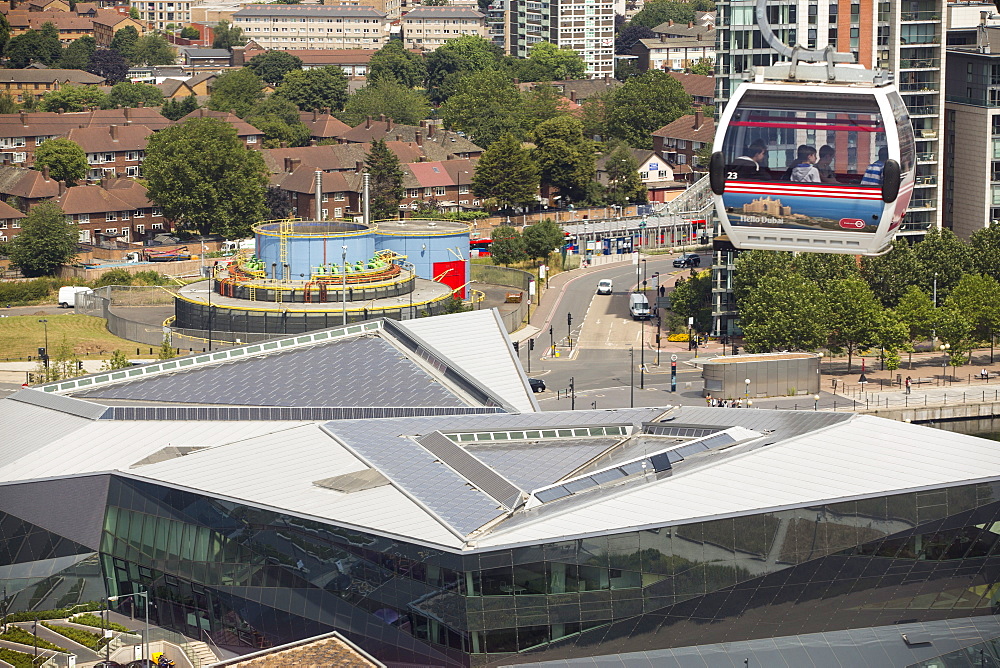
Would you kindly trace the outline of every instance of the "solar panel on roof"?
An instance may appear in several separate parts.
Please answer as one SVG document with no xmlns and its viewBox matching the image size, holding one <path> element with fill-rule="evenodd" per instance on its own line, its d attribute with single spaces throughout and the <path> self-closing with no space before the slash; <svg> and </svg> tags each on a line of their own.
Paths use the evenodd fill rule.
<svg viewBox="0 0 1000 668">
<path fill-rule="evenodd" d="M 535 497 L 541 502 L 546 503 L 569 495 L 572 493 L 563 486 L 554 487 L 535 493 Z"/>
<path fill-rule="evenodd" d="M 418 439 L 418 443 L 443 461 L 449 466 L 500 503 L 513 497 L 519 497 L 522 491 L 489 467 L 439 432 L 435 432 Z"/>
</svg>

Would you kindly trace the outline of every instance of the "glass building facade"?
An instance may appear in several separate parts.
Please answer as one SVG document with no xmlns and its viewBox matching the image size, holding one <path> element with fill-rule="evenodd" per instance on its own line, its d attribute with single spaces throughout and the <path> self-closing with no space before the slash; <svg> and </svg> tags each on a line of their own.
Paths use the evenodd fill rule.
<svg viewBox="0 0 1000 668">
<path fill-rule="evenodd" d="M 978 484 L 464 554 L 459 554 L 118 477 L 111 477 L 98 552 L 10 515 L 0 515 L 0 576 L 8 591 L 18 593 L 11 610 L 52 608 L 105 595 L 151 591 L 150 621 L 197 638 L 206 632 L 217 645 L 240 650 L 269 647 L 337 629 L 382 660 L 441 666 L 474 666 L 608 654 L 997 613 L 1000 584 L 1000 483 Z"/>
</svg>

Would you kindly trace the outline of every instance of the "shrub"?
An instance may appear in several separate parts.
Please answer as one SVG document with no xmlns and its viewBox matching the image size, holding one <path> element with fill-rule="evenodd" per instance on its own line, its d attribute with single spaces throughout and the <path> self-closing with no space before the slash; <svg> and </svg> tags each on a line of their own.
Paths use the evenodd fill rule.
<svg viewBox="0 0 1000 668">
<path fill-rule="evenodd" d="M 41 620 L 64 619 L 69 617 L 71 610 L 67 609 L 52 609 L 48 610 L 26 612 L 12 613 L 6 616 L 6 621 L 12 622 L 32 621 L 36 619 Z M 103 609 L 101 602 L 92 601 L 84 604 L 74 605 L 72 611 L 77 612 L 82 611 L 95 611 Z"/>
<path fill-rule="evenodd" d="M 46 628 L 84 646 L 96 651 L 103 647 L 108 640 L 101 635 L 78 629 L 47 623 L 42 623 Z"/>
<path fill-rule="evenodd" d="M 0 639 L 24 645 L 33 646 L 37 645 L 38 648 L 60 651 L 66 651 L 66 649 L 49 642 L 19 627 L 13 625 L 9 625 L 7 631 L 0 635 Z"/>
<path fill-rule="evenodd" d="M 132 275 L 133 284 L 138 285 L 148 285 L 150 286 L 163 285 L 171 283 L 171 278 L 154 270 L 143 270 Z"/>
<path fill-rule="evenodd" d="M 53 291 L 57 291 L 58 287 L 68 284 L 57 279 L 47 278 L 40 278 L 21 282 L 0 283 L 0 306 L 33 304 L 45 300 Z"/>
<path fill-rule="evenodd" d="M 33 664 L 33 657 L 27 654 L 4 648 L 0 648 L 0 661 L 3 661 L 17 668 L 32 668 Z"/>
<path fill-rule="evenodd" d="M 112 622 L 105 624 L 103 618 L 97 615 L 86 613 L 74 617 L 69 620 L 75 623 L 100 628 L 106 628 L 125 633 L 134 633 L 134 631 L 122 625 Z"/>
<path fill-rule="evenodd" d="M 101 287 L 111 285 L 133 285 L 133 275 L 125 269 L 120 267 L 109 270 L 94 281 L 94 287 Z"/>
<path fill-rule="evenodd" d="M 689 334 L 685 332 L 680 333 L 675 333 L 668 336 L 667 340 L 671 342 L 686 342 L 690 340 Z"/>
</svg>

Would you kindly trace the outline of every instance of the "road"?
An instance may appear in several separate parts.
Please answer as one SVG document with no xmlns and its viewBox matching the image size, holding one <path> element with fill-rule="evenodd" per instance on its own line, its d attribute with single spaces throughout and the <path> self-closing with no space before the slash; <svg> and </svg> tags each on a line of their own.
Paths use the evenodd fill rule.
<svg viewBox="0 0 1000 668">
<path fill-rule="evenodd" d="M 669 353 L 660 354 L 660 367 L 656 366 L 655 334 L 656 320 L 634 321 L 629 314 L 628 296 L 637 284 L 637 269 L 632 263 L 621 263 L 602 269 L 593 269 L 569 280 L 555 297 L 558 302 L 544 321 L 534 325 L 541 328 L 529 361 L 527 342 L 521 344 L 521 359 L 532 377 L 543 378 L 548 389 L 537 396 L 543 408 L 550 410 L 569 408 L 569 400 L 556 400 L 557 391 L 568 387 L 572 377 L 579 406 L 589 408 L 595 402 L 601 407 L 619 407 L 631 405 L 660 405 L 677 402 L 677 397 L 666 393 L 670 386 Z M 672 260 L 677 255 L 658 255 L 646 257 L 645 270 L 650 301 L 655 303 L 653 274 L 658 273 L 670 290 L 678 277 L 688 276 L 690 269 L 673 269 Z M 692 401 L 699 401 L 701 371 L 679 364 L 677 377 L 678 387 Z M 600 279 L 611 279 L 614 284 L 613 295 L 596 295 L 596 285 Z M 574 342 L 573 353 L 555 358 L 548 354 L 553 341 L 561 351 L 566 351 L 568 340 Z M 639 362 L 645 362 L 649 373 L 640 379 Z M 710 263 L 710 255 L 702 255 L 702 269 Z M 682 360 L 691 358 L 693 354 L 684 351 L 677 354 Z M 648 345 L 644 351 L 640 345 L 644 333 Z M 567 327 L 567 314 L 572 314 L 572 327 Z M 636 389 L 630 393 L 629 388 L 633 379 Z M 640 263 L 639 278 L 644 268 Z M 640 390 L 640 382 L 646 391 Z"/>
</svg>

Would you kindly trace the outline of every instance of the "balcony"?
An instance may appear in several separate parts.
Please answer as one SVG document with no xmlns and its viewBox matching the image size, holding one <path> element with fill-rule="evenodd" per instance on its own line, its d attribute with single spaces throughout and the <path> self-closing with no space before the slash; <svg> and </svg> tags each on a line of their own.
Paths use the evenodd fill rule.
<svg viewBox="0 0 1000 668">
<path fill-rule="evenodd" d="M 916 157 L 918 164 L 932 164 L 937 162 L 936 152 L 930 151 L 932 152 L 917 152 Z"/>
<path fill-rule="evenodd" d="M 906 22 L 916 22 L 939 21 L 941 17 L 940 13 L 935 11 L 909 11 L 901 13 L 901 21 Z"/>
<path fill-rule="evenodd" d="M 931 222 L 905 222 L 900 227 L 900 232 L 904 233 L 911 232 L 920 232 L 927 231 L 931 226 Z"/>
<path fill-rule="evenodd" d="M 940 67 L 940 58 L 908 58 L 899 60 L 899 69 L 931 69 Z"/>
<path fill-rule="evenodd" d="M 936 106 L 927 105 L 923 106 L 908 106 L 907 109 L 911 117 L 920 116 L 931 116 L 936 117 L 938 114 L 938 109 Z"/>
<path fill-rule="evenodd" d="M 929 86 L 936 85 L 932 82 L 918 82 L 916 83 L 900 83 L 898 86 L 898 90 L 902 93 L 934 93 L 938 92 Z"/>
<path fill-rule="evenodd" d="M 916 176 L 914 179 L 914 183 L 915 187 L 929 187 L 937 185 L 937 180 L 936 176 L 930 175 L 932 176 Z"/>
<path fill-rule="evenodd" d="M 908 208 L 910 210 L 931 209 L 935 209 L 937 206 L 935 198 L 923 198 L 913 197 L 910 201 Z"/>
</svg>

